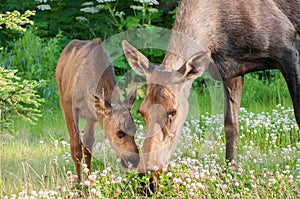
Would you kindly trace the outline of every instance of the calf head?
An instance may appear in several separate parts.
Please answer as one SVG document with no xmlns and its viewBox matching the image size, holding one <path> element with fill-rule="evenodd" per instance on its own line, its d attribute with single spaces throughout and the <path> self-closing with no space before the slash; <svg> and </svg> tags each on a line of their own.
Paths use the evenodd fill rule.
<svg viewBox="0 0 300 199">
<path fill-rule="evenodd" d="M 106 99 L 97 92 L 95 94 L 95 104 L 96 116 L 99 121 L 102 125 L 102 128 L 106 138 L 109 140 L 110 144 L 114 151 L 122 166 L 126 170 L 138 167 L 139 159 L 138 149 L 134 139 L 134 135 L 137 129 L 134 122 L 130 112 L 131 108 L 136 97 L 136 88 L 134 90 L 130 92 L 126 99 L 124 103 L 122 103 L 118 100 L 115 102 Z"/>
<path fill-rule="evenodd" d="M 145 77 L 147 81 L 147 91 L 146 96 L 140 106 L 139 111 L 144 120 L 147 127 L 146 137 L 142 149 L 141 159 L 138 168 L 140 173 L 144 173 L 161 169 L 167 167 L 168 164 L 178 142 L 181 133 L 181 129 L 187 115 L 188 109 L 188 98 L 193 80 L 203 74 L 207 67 L 210 61 L 210 53 L 205 51 L 199 53 L 194 55 L 188 59 L 179 63 L 183 63 L 179 69 L 175 70 L 173 66 L 165 66 L 161 65 L 155 68 L 152 65 L 147 58 L 136 49 L 125 41 L 123 41 L 123 48 L 126 57 L 129 64 L 136 73 Z"/>
</svg>

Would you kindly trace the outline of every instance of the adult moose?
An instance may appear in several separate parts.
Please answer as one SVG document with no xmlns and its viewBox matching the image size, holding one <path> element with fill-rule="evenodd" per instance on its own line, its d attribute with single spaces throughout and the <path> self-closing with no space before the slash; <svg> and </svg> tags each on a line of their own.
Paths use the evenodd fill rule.
<svg viewBox="0 0 300 199">
<path fill-rule="evenodd" d="M 134 138 L 136 127 L 130 113 L 131 107 L 135 99 L 135 89 L 130 93 L 124 103 L 120 103 L 120 94 L 116 83 L 114 71 L 110 60 L 105 50 L 101 45 L 101 39 L 95 39 L 90 41 L 73 40 L 64 48 L 59 59 L 56 70 L 56 77 L 60 98 L 60 102 L 64 115 L 70 138 L 71 155 L 75 165 L 76 170 L 79 180 L 81 180 L 81 162 L 83 155 L 88 168 L 90 168 L 92 153 L 92 149 L 94 142 L 94 131 L 98 120 L 102 127 L 103 131 L 110 144 L 115 152 L 116 156 L 121 159 L 121 165 L 126 169 L 130 166 L 137 167 L 139 160 L 138 150 Z M 86 119 L 86 125 L 83 131 L 83 138 L 81 141 L 79 132 L 78 121 L 80 117 Z"/>
<path fill-rule="evenodd" d="M 223 81 L 225 99 L 224 122 L 226 138 L 226 159 L 230 161 L 236 159 L 236 143 L 238 132 L 238 118 L 243 86 L 243 75 L 255 71 L 269 69 L 279 69 L 286 81 L 293 102 L 295 117 L 300 126 L 300 67 L 299 54 L 300 32 L 300 0 L 294 0 L 238 0 L 183 0 L 179 7 L 166 54 L 162 64 L 155 68 L 148 59 L 127 42 L 123 40 L 123 47 L 127 60 L 134 71 L 146 78 L 148 86 L 146 96 L 140 106 L 139 111 L 145 121 L 147 128 L 146 138 L 143 145 L 141 159 L 138 167 L 139 172 L 143 173 L 167 166 L 181 133 L 181 129 L 188 111 L 188 98 L 192 82 L 206 71 L 210 72 L 213 77 Z"/>
</svg>

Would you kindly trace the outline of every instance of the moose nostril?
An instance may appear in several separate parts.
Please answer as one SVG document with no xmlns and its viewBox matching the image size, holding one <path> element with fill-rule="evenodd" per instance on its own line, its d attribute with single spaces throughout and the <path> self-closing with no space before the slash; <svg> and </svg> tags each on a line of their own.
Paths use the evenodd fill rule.
<svg viewBox="0 0 300 199">
<path fill-rule="evenodd" d="M 139 163 L 139 156 L 137 153 L 136 155 L 132 155 L 126 158 L 122 158 L 121 161 L 122 166 L 126 168 L 133 169 L 137 168 L 137 167 Z"/>
</svg>

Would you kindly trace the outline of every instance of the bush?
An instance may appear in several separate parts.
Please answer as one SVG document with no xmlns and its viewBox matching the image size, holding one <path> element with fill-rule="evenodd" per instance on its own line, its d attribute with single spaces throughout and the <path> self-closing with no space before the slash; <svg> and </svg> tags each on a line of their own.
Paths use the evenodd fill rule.
<svg viewBox="0 0 300 199">
<path fill-rule="evenodd" d="M 36 88 L 43 82 L 39 82 L 32 80 L 20 80 L 22 79 L 14 74 L 18 71 L 16 70 L 10 70 L 4 69 L 0 67 L 0 131 L 2 132 L 6 130 L 13 131 L 13 118 L 18 117 L 30 123 L 33 123 L 41 116 L 39 108 L 43 101 L 37 93 Z"/>
<path fill-rule="evenodd" d="M 17 75 L 23 79 L 29 80 L 40 81 L 46 81 L 46 83 L 41 85 L 37 87 L 38 91 L 38 94 L 46 99 L 46 101 L 57 101 L 57 89 L 55 81 L 55 76 L 54 74 L 58 58 L 60 54 L 62 48 L 59 42 L 62 40 L 62 36 L 63 35 L 59 34 L 55 37 L 48 40 L 42 39 L 36 35 L 36 29 L 32 28 L 24 33 L 23 37 L 10 43 L 13 49 L 7 49 L 3 50 L 0 54 L 0 59 L 2 67 L 6 69 L 14 69 L 18 70 Z"/>
</svg>

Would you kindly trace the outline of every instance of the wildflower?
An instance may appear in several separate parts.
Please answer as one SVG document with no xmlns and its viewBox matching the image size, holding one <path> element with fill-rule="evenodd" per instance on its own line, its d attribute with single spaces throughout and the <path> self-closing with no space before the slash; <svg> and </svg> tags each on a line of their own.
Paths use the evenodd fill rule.
<svg viewBox="0 0 300 199">
<path fill-rule="evenodd" d="M 92 174 L 88 176 L 88 178 L 91 182 L 95 183 L 96 181 L 96 175 L 94 174 Z"/>
<path fill-rule="evenodd" d="M 289 179 L 287 182 L 287 184 L 292 185 L 294 183 L 293 179 Z"/>
<path fill-rule="evenodd" d="M 243 172 L 243 169 L 241 168 L 242 167 L 238 168 L 238 173 L 240 176 Z"/>
<path fill-rule="evenodd" d="M 196 185 L 196 187 L 203 191 L 205 190 L 205 186 L 201 183 L 198 182 L 194 185 Z"/>
<path fill-rule="evenodd" d="M 54 147 L 57 148 L 58 146 L 58 140 L 54 140 Z"/>
<path fill-rule="evenodd" d="M 66 141 L 62 141 L 62 146 L 65 148 L 68 144 Z"/>
<path fill-rule="evenodd" d="M 87 168 L 87 164 L 82 164 L 82 168 Z"/>
<path fill-rule="evenodd" d="M 170 172 L 169 171 L 166 175 L 166 176 L 171 177 L 172 177 L 173 174 Z"/>
<path fill-rule="evenodd" d="M 239 182 L 235 182 L 234 185 L 234 187 L 238 187 L 240 185 Z"/>
<path fill-rule="evenodd" d="M 269 181 L 272 185 L 276 183 L 276 179 L 272 178 L 270 179 L 269 180 Z"/>
<path fill-rule="evenodd" d="M 252 184 L 251 187 L 253 189 L 257 189 L 259 187 L 255 184 Z"/>
<path fill-rule="evenodd" d="M 240 194 L 238 192 L 237 194 L 233 194 L 232 197 L 235 198 L 240 198 Z"/>
<path fill-rule="evenodd" d="M 90 181 L 84 181 L 84 186 L 89 187 L 90 187 L 91 183 Z"/>
<path fill-rule="evenodd" d="M 205 175 L 202 171 L 199 175 L 199 177 L 203 180 L 205 177 Z"/>
<path fill-rule="evenodd" d="M 87 174 L 89 173 L 89 169 L 88 168 L 84 168 L 84 173 Z"/>
<path fill-rule="evenodd" d="M 122 179 L 121 175 L 120 177 L 119 175 L 116 180 L 117 183 L 121 183 Z"/>
<path fill-rule="evenodd" d="M 212 176 L 210 179 L 211 183 L 212 182 L 216 181 L 216 176 Z"/>
<path fill-rule="evenodd" d="M 77 180 L 78 179 L 78 175 L 73 175 L 73 179 Z"/>
</svg>

